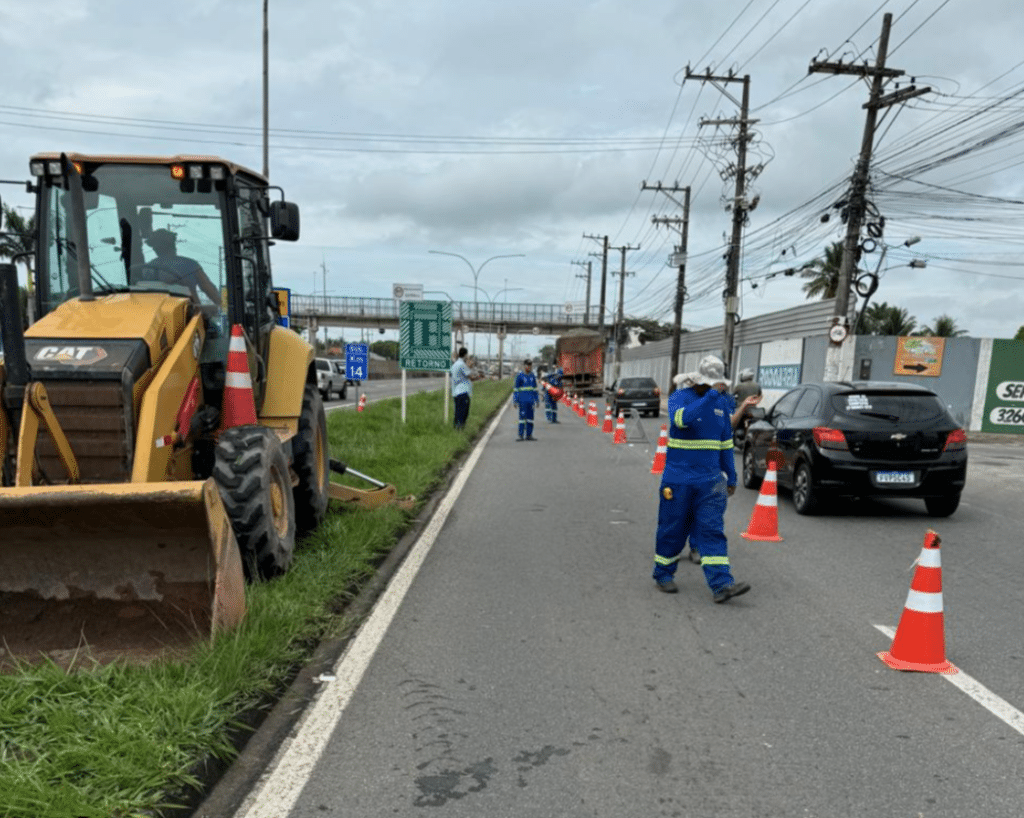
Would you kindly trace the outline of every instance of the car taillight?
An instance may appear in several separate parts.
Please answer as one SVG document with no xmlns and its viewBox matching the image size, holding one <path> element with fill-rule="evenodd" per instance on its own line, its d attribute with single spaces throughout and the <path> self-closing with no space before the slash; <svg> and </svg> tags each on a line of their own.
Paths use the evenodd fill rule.
<svg viewBox="0 0 1024 818">
<path fill-rule="evenodd" d="M 655 387 L 654 392 L 654 396 L 656 397 L 660 397 L 661 391 L 660 393 L 660 388 Z"/>
<path fill-rule="evenodd" d="M 619 396 L 623 396 L 625 392 L 626 391 L 622 388 L 619 388 L 617 391 L 617 395 Z"/>
<path fill-rule="evenodd" d="M 950 432 L 947 436 L 943 451 L 962 451 L 966 449 L 967 439 L 965 430 L 961 428 Z"/>
<path fill-rule="evenodd" d="M 814 441 L 819 448 L 837 450 L 848 450 L 848 444 L 842 431 L 826 427 L 813 427 L 812 433 Z"/>
</svg>

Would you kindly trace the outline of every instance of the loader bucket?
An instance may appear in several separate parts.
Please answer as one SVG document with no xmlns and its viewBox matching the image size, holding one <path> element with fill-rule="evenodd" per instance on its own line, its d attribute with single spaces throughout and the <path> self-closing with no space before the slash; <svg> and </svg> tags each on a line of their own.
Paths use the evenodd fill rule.
<svg viewBox="0 0 1024 818">
<path fill-rule="evenodd" d="M 245 615 L 244 578 L 238 547 L 214 481 L 210 480 L 176 483 L 67 485 L 0 489 L 0 666 L 18 658 L 33 661 L 43 655 L 62 665 L 121 660 L 138 661 L 181 652 L 192 644 L 238 624 Z"/>
</svg>

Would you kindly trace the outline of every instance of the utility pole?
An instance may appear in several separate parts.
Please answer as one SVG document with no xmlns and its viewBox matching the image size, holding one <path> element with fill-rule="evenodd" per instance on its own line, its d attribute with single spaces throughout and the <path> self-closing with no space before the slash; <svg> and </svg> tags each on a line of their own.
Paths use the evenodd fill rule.
<svg viewBox="0 0 1024 818">
<path fill-rule="evenodd" d="M 263 0 L 263 30 L 262 34 L 263 72 L 262 100 L 263 104 L 262 120 L 263 132 L 263 176 L 269 180 L 269 153 L 268 140 L 269 118 L 269 49 L 268 0 Z"/>
<path fill-rule="evenodd" d="M 593 235 L 583 234 L 583 237 L 603 242 L 602 261 L 602 272 L 600 296 L 600 303 L 598 319 L 598 332 L 603 334 L 604 328 L 604 317 L 606 306 L 606 288 L 608 271 L 607 267 L 608 263 L 609 238 L 606 234 L 604 237 Z"/>
<path fill-rule="evenodd" d="M 615 340 L 615 360 L 613 374 L 613 381 L 617 382 L 620 375 L 623 345 L 621 336 L 624 322 L 624 288 L 625 278 L 636 273 L 626 272 L 626 251 L 631 250 L 639 250 L 640 246 L 623 245 L 615 248 L 621 252 L 621 261 L 618 310 L 614 336 Z"/>
<path fill-rule="evenodd" d="M 592 262 L 588 261 L 585 262 L 573 260 L 572 264 L 586 268 L 586 274 L 577 274 L 576 277 L 582 278 L 586 278 L 586 297 L 584 319 L 584 325 L 589 321 L 589 317 L 591 290 Z"/>
<path fill-rule="evenodd" d="M 830 343 L 826 358 L 824 380 L 839 380 L 842 343 L 848 338 L 850 292 L 853 273 L 859 257 L 860 237 L 866 206 L 870 167 L 879 110 L 931 91 L 930 86 L 918 90 L 914 85 L 883 96 L 885 81 L 903 75 L 904 71 L 887 67 L 886 62 L 892 14 L 887 12 L 884 16 L 875 65 L 811 61 L 808 73 L 848 74 L 872 79 L 870 98 L 863 106 L 867 111 L 860 153 L 855 168 L 846 205 L 846 232 L 836 294 L 832 323 L 843 327 L 836 336 L 840 342 Z"/>
<path fill-rule="evenodd" d="M 678 267 L 678 273 L 674 306 L 674 317 L 670 371 L 670 383 L 667 391 L 671 392 L 674 379 L 678 373 L 681 338 L 683 305 L 686 297 L 685 274 L 687 251 L 691 187 L 681 187 L 677 184 L 667 188 L 660 182 L 650 187 L 645 180 L 641 186 L 641 190 L 655 190 L 663 193 L 683 209 L 683 217 L 662 217 L 652 216 L 652 223 L 674 227 L 680 234 L 680 241 L 670 262 Z M 684 192 L 683 203 L 679 202 L 673 194 Z"/>
<path fill-rule="evenodd" d="M 692 74 L 687 66 L 686 79 L 696 79 L 712 83 L 724 95 L 740 107 L 739 119 L 719 120 L 702 120 L 699 125 L 738 125 L 737 150 L 737 161 L 735 169 L 730 168 L 723 175 L 723 179 L 735 172 L 735 189 L 731 204 L 732 216 L 732 233 L 727 258 L 726 285 L 723 296 L 725 304 L 724 321 L 723 360 L 726 376 L 731 378 L 735 327 L 739 319 L 738 308 L 738 287 L 742 230 L 752 206 L 745 200 L 745 188 L 748 175 L 755 176 L 760 173 L 760 166 L 749 171 L 746 166 L 747 148 L 750 139 L 749 126 L 758 122 L 748 118 L 750 79 L 749 75 L 738 77 L 732 74 L 721 76 L 712 75 L 709 69 L 705 74 Z M 726 89 L 723 84 L 742 82 L 742 99 L 738 102 Z"/>
</svg>

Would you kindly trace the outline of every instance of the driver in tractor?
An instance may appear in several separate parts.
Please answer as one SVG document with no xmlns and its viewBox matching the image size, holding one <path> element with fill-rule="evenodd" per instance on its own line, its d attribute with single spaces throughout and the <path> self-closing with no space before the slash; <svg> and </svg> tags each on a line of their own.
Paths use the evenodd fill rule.
<svg viewBox="0 0 1024 818">
<path fill-rule="evenodd" d="M 158 229 L 153 231 L 146 241 L 156 254 L 155 258 L 146 262 L 145 267 L 151 268 L 157 272 L 159 279 L 165 283 L 182 285 L 188 288 L 195 303 L 200 306 L 199 289 L 216 305 L 220 303 L 221 297 L 217 288 L 206 274 L 202 267 L 195 259 L 178 255 L 176 247 L 177 234 L 167 229 Z"/>
</svg>

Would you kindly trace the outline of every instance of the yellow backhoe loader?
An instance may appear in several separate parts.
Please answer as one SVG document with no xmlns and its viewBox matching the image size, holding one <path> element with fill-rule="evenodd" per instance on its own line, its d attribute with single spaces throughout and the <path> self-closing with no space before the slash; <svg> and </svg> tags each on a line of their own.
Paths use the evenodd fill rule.
<svg viewBox="0 0 1024 818">
<path fill-rule="evenodd" d="M 60 662 L 81 654 L 102 661 L 179 648 L 239 622 L 245 614 L 244 577 L 271 577 L 289 568 L 297 532 L 311 531 L 323 519 L 330 492 L 325 412 L 316 384 L 313 349 L 297 333 L 282 326 L 271 278 L 268 245 L 299 238 L 299 210 L 257 173 L 213 156 L 134 157 L 47 153 L 31 157 L 30 168 L 37 203 L 31 325 L 23 330 L 14 264 L 0 265 L 3 359 L 0 365 L 0 475 L 0 662 L 46 653 Z"/>
</svg>

